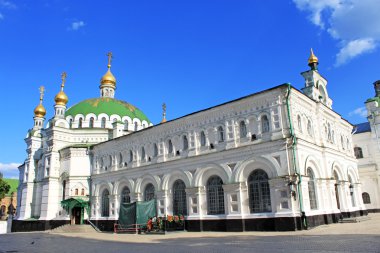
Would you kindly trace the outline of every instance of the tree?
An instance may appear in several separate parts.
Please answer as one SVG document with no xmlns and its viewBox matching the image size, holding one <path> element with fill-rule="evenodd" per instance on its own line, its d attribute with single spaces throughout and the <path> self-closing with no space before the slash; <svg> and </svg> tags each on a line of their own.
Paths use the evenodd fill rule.
<svg viewBox="0 0 380 253">
<path fill-rule="evenodd" d="M 10 189 L 10 185 L 5 181 L 3 180 L 3 176 L 1 172 L 0 175 L 0 200 L 4 198 L 6 193 L 8 193 Z"/>
</svg>

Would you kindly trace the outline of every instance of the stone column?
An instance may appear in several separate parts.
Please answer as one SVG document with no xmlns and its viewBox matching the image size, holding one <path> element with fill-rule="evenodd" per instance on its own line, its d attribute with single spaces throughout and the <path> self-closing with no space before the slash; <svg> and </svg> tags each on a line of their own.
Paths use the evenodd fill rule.
<svg viewBox="0 0 380 253">
<path fill-rule="evenodd" d="M 233 215 L 240 214 L 241 212 L 241 202 L 240 187 L 240 183 L 235 183 L 231 184 L 225 184 L 223 185 L 224 195 L 225 211 L 226 215 Z"/>
<path fill-rule="evenodd" d="M 160 191 L 156 192 L 157 200 L 157 210 L 158 216 L 165 216 L 168 214 L 167 191 L 168 190 L 162 190 L 164 191 Z"/>
</svg>

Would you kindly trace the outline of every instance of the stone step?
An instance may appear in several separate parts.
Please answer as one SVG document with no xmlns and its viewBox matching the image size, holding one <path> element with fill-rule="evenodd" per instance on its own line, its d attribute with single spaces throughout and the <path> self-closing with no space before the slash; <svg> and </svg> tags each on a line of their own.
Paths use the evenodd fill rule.
<svg viewBox="0 0 380 253">
<path fill-rule="evenodd" d="M 97 231 L 90 225 L 72 225 L 68 224 L 56 228 L 50 231 L 52 233 L 97 233 Z"/>
<path fill-rule="evenodd" d="M 340 223 L 356 223 L 364 221 L 370 220 L 370 217 L 366 216 L 361 216 L 359 217 L 347 218 L 340 220 Z"/>
</svg>

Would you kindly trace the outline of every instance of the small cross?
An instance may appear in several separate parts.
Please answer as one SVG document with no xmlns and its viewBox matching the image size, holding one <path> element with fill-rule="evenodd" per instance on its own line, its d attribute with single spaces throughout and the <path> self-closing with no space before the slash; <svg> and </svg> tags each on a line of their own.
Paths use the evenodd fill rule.
<svg viewBox="0 0 380 253">
<path fill-rule="evenodd" d="M 111 66 L 111 61 L 113 57 L 113 56 L 112 52 L 108 52 L 107 54 L 108 58 L 108 65 L 109 69 Z"/>
<path fill-rule="evenodd" d="M 65 72 L 64 71 L 61 75 L 62 82 L 65 83 L 66 77 L 67 77 L 67 73 Z"/>
<path fill-rule="evenodd" d="M 163 111 L 163 115 L 166 115 L 166 105 L 164 102 L 162 106 Z"/>
<path fill-rule="evenodd" d="M 40 92 L 40 101 L 42 102 L 45 90 L 44 86 L 40 86 L 39 90 Z"/>
</svg>

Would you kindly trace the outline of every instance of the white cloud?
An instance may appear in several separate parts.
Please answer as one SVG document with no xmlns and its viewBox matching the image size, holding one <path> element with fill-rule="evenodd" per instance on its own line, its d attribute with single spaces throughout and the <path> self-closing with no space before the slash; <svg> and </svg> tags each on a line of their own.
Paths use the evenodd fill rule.
<svg viewBox="0 0 380 253">
<path fill-rule="evenodd" d="M 76 21 L 78 22 L 73 22 L 71 23 L 71 27 L 69 27 L 69 30 L 73 30 L 74 31 L 78 30 L 82 27 L 86 25 L 85 24 L 83 21 Z"/>
<path fill-rule="evenodd" d="M 10 9 L 15 9 L 18 7 L 15 4 L 10 1 L 4 0 L 0 0 L 0 7 Z"/>
<path fill-rule="evenodd" d="M 365 118 L 367 117 L 367 111 L 365 107 L 362 107 L 358 108 L 353 111 L 349 112 L 349 115 L 350 117 L 355 116 L 359 116 Z"/>
<path fill-rule="evenodd" d="M 17 171 L 18 169 L 18 167 L 22 164 L 16 163 L 0 163 L 0 171 Z"/>
<path fill-rule="evenodd" d="M 369 53 L 375 49 L 376 47 L 376 42 L 372 39 L 360 39 L 358 40 L 354 40 L 349 42 L 342 48 L 341 49 L 337 55 L 335 66 L 339 66 L 360 55 L 364 53 Z"/>
<path fill-rule="evenodd" d="M 329 33 L 334 39 L 338 40 L 340 49 L 336 56 L 336 61 L 335 66 L 339 66 L 348 62 L 354 58 L 368 52 L 373 52 L 379 43 L 380 39 L 380 20 L 378 17 L 378 10 L 380 10 L 380 0 L 321 0 L 317 1 L 313 0 L 293 0 L 299 10 L 311 13 L 309 18 L 312 23 Z"/>
</svg>

